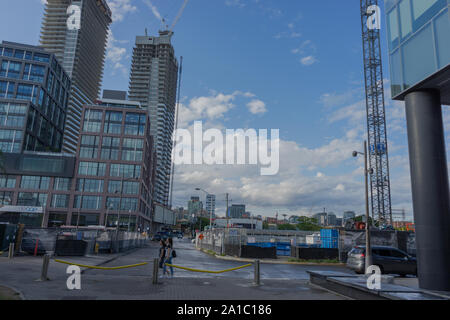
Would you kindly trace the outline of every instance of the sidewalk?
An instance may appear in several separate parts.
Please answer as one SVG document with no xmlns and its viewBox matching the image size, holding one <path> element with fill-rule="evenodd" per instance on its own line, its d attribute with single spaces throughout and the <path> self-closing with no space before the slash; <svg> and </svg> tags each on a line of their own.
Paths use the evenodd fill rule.
<svg viewBox="0 0 450 320">
<path fill-rule="evenodd" d="M 43 262 L 43 256 L 21 255 L 16 256 L 12 259 L 8 259 L 8 257 L 4 255 L 0 257 L 0 286 L 8 288 L 19 293 L 21 297 L 26 298 L 27 294 L 23 293 L 24 283 L 27 292 L 37 290 L 38 292 L 42 282 L 38 281 L 41 275 Z M 60 275 L 64 275 L 68 265 L 55 262 L 54 259 L 59 259 L 73 263 L 94 266 L 101 266 L 111 262 L 121 257 L 132 253 L 139 249 L 133 249 L 129 251 L 115 254 L 108 254 L 88 255 L 80 257 L 64 257 L 52 256 L 50 259 L 48 273 L 49 282 L 58 280 Z M 80 268 L 82 274 L 89 268 Z"/>
</svg>

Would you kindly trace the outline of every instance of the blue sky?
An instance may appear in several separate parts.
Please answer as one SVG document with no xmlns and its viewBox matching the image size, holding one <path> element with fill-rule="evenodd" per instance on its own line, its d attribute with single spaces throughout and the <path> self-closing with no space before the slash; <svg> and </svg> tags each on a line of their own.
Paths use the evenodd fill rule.
<svg viewBox="0 0 450 320">
<path fill-rule="evenodd" d="M 364 209 L 363 160 L 351 158 L 353 149 L 361 149 L 366 132 L 359 0 L 342 1 L 268 0 L 191 0 L 175 29 L 173 41 L 177 56 L 184 56 L 184 67 L 180 126 L 189 127 L 196 120 L 202 120 L 210 126 L 221 128 L 269 128 L 280 129 L 280 174 L 273 177 L 260 177 L 254 167 L 233 167 L 184 166 L 176 167 L 174 205 L 185 206 L 195 187 L 200 186 L 218 196 L 218 214 L 222 214 L 224 193 L 229 192 L 234 203 L 246 203 L 251 213 L 272 216 L 276 214 L 311 214 L 326 208 L 340 216 L 344 210 L 354 210 L 361 214 Z M 156 16 L 165 17 L 170 26 L 183 0 L 108 0 L 115 16 L 108 48 L 103 88 L 127 90 L 132 51 L 135 35 L 143 35 L 145 28 L 154 35 L 161 25 Z M 388 136 L 390 144 L 393 208 L 404 209 L 411 215 L 411 203 L 408 154 L 403 103 L 390 101 L 388 59 L 385 54 L 384 63 L 387 94 Z M 43 0 L 8 0 L 8 10 L 0 11 L 0 39 L 37 45 L 43 10 Z M 385 53 L 385 22 L 383 17 L 382 42 Z M 446 111 L 445 118 L 447 129 L 450 118 Z"/>
</svg>

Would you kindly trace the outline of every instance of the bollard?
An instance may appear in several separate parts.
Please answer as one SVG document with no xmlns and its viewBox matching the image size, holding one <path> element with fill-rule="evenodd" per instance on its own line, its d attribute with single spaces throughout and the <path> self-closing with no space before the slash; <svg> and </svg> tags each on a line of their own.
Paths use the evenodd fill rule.
<svg viewBox="0 0 450 320">
<path fill-rule="evenodd" d="M 259 286 L 260 284 L 260 260 L 255 260 L 254 265 L 254 284 L 255 286 Z"/>
<path fill-rule="evenodd" d="M 9 246 L 8 258 L 11 259 L 14 257 L 14 243 L 10 243 Z"/>
<path fill-rule="evenodd" d="M 37 256 L 38 249 L 39 239 L 37 239 L 36 242 L 36 244 L 34 252 L 34 256 Z"/>
<path fill-rule="evenodd" d="M 48 269 L 49 265 L 50 255 L 49 254 L 45 254 L 43 258 L 43 263 L 41 275 L 40 281 L 45 281 L 49 280 L 47 275 L 48 273 Z"/>
<path fill-rule="evenodd" d="M 157 285 L 158 283 L 158 279 L 159 263 L 159 259 L 154 259 L 153 270 L 153 285 Z"/>
</svg>

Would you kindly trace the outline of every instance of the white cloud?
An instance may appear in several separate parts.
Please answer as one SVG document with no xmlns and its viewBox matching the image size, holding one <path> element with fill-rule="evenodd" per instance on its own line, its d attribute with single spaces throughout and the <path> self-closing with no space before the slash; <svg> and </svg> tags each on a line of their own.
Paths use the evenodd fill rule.
<svg viewBox="0 0 450 320">
<path fill-rule="evenodd" d="M 308 56 L 301 59 L 300 61 L 304 66 L 308 66 L 312 65 L 318 61 L 315 57 L 311 55 L 312 56 Z"/>
<path fill-rule="evenodd" d="M 266 105 L 263 101 L 256 99 L 253 100 L 247 104 L 247 106 L 249 110 L 252 114 L 263 114 L 267 112 Z"/>
<path fill-rule="evenodd" d="M 113 71 L 113 75 L 116 70 L 119 70 L 125 78 L 128 76 L 128 70 L 124 65 L 123 61 L 128 58 L 126 48 L 116 45 L 125 43 L 129 42 L 115 39 L 113 34 L 111 30 L 109 30 L 108 37 L 106 56 L 106 61 L 112 65 Z"/>
<path fill-rule="evenodd" d="M 109 0 L 108 2 L 108 6 L 109 6 L 112 12 L 112 18 L 113 22 L 118 22 L 123 20 L 126 14 L 131 13 L 137 11 L 137 7 L 131 4 L 131 0 Z"/>
</svg>

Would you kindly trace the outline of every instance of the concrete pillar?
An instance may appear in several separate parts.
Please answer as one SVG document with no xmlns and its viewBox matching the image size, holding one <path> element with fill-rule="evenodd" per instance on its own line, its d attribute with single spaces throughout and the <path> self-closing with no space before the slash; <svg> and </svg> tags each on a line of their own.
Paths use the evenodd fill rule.
<svg viewBox="0 0 450 320">
<path fill-rule="evenodd" d="M 445 291 L 450 291 L 450 210 L 448 173 L 441 104 L 439 92 L 434 90 L 427 90 L 409 93 L 405 98 L 410 162 L 413 204 L 416 229 L 416 243 L 417 251 L 419 284 L 422 289 Z"/>
</svg>

